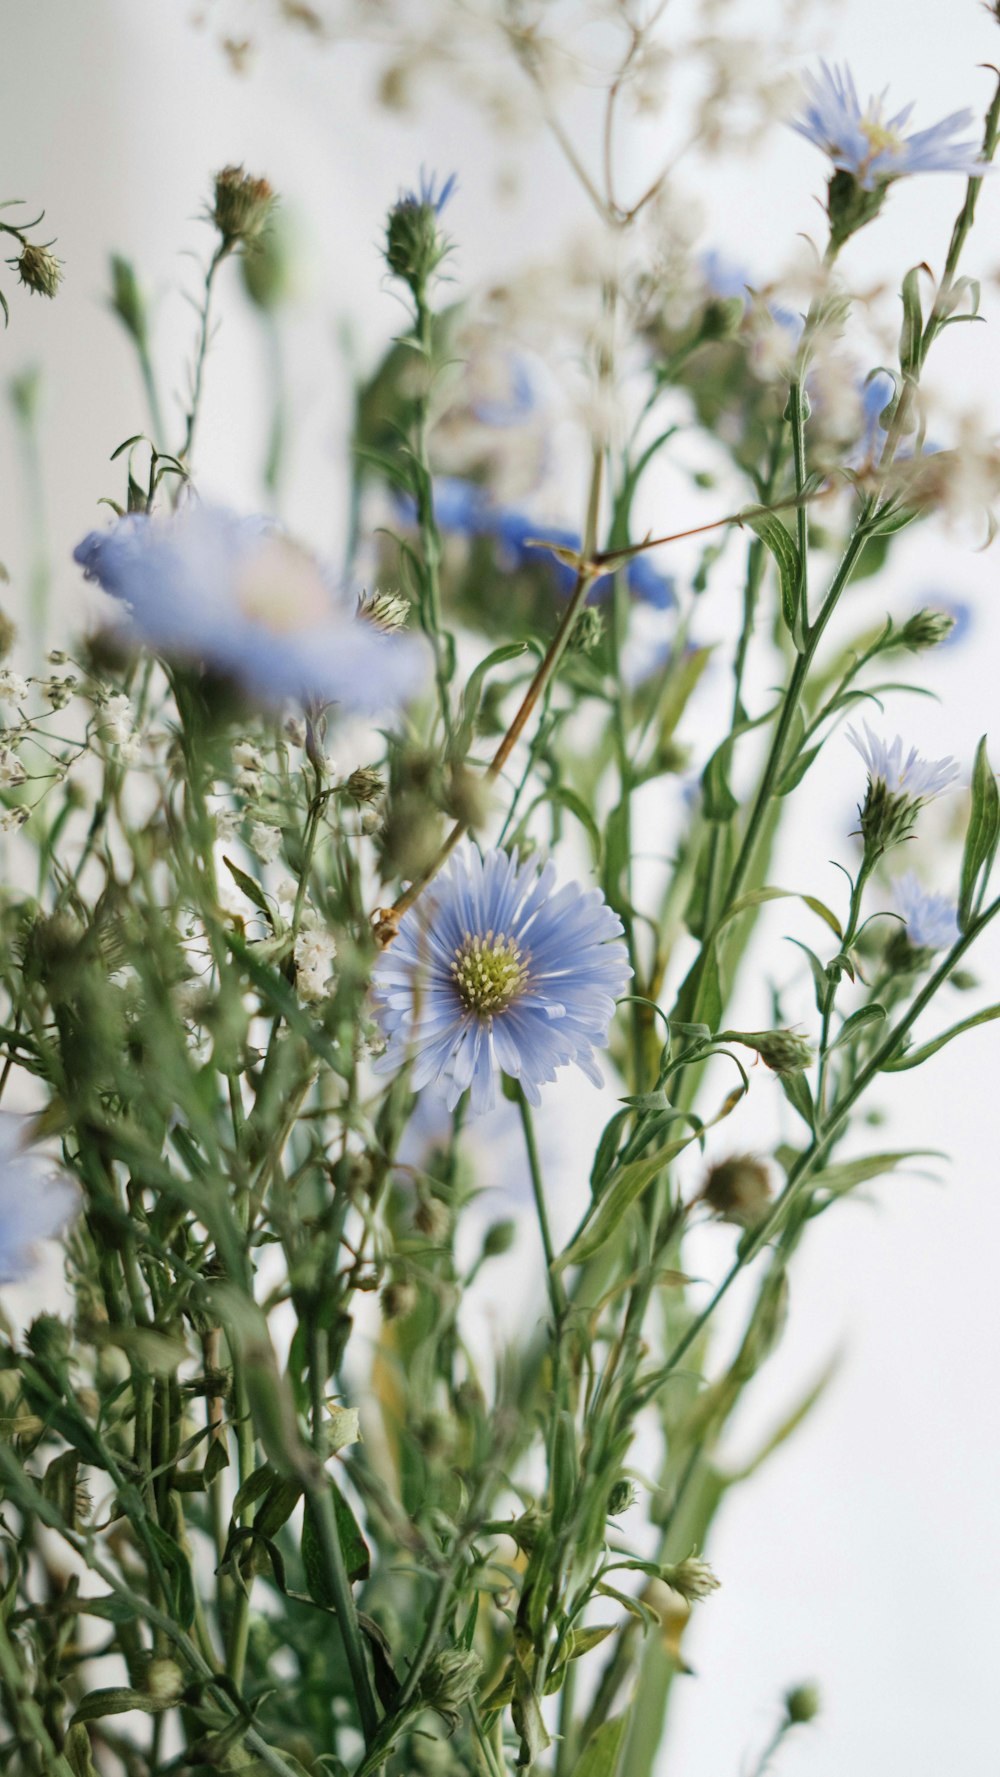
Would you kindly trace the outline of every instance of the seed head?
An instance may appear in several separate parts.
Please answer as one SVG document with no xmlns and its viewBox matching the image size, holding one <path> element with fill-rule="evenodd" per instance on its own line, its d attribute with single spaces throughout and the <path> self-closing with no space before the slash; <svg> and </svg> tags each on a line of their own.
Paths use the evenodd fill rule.
<svg viewBox="0 0 1000 1777">
<path fill-rule="evenodd" d="M 703 1198 L 721 1220 L 744 1227 L 752 1226 L 761 1220 L 771 1200 L 771 1184 L 766 1166 L 752 1155 L 734 1155 L 717 1163 L 709 1170 L 702 1192 Z"/>
<path fill-rule="evenodd" d="M 55 258 L 49 247 L 26 242 L 15 264 L 21 284 L 33 292 L 53 299 L 62 279 L 61 262 Z"/>
<path fill-rule="evenodd" d="M 276 201 L 275 193 L 267 180 L 248 175 L 242 166 L 228 165 L 215 176 L 212 219 L 227 249 L 258 240 L 266 227 Z"/>
<path fill-rule="evenodd" d="M 346 793 L 359 805 L 369 804 L 378 800 L 384 792 L 385 786 L 384 780 L 378 770 L 371 766 L 355 769 L 346 780 Z"/>
<path fill-rule="evenodd" d="M 689 1604 L 702 1600 L 719 1588 L 720 1584 L 709 1564 L 693 1556 L 689 1556 L 682 1562 L 662 1569 L 662 1576 L 665 1582 Z"/>
<path fill-rule="evenodd" d="M 410 1280 L 400 1279 L 389 1282 L 382 1291 L 380 1298 L 383 1316 L 387 1322 L 405 1319 L 416 1308 L 419 1298 L 419 1292 L 416 1285 Z"/>
</svg>

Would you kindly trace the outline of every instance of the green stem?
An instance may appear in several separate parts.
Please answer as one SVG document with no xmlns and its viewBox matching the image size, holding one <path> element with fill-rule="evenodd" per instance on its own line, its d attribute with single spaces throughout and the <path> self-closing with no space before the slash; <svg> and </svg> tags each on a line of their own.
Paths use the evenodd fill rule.
<svg viewBox="0 0 1000 1777">
<path fill-rule="evenodd" d="M 567 1303 L 564 1287 L 555 1266 L 556 1255 L 551 1236 L 544 1186 L 537 1147 L 531 1110 L 522 1087 L 517 1085 L 518 1106 L 524 1135 L 532 1187 L 545 1261 L 547 1287 L 557 1332 L 565 1315 Z"/>
</svg>

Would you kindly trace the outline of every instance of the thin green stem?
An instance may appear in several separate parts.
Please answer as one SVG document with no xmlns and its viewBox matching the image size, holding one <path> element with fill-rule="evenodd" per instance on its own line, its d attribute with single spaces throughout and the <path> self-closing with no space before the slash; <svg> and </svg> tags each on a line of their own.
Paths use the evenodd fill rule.
<svg viewBox="0 0 1000 1777">
<path fill-rule="evenodd" d="M 517 1090 L 519 1111 L 522 1125 L 532 1187 L 546 1267 L 546 1283 L 557 1331 L 566 1312 L 567 1302 L 564 1287 L 555 1266 L 556 1254 L 552 1240 L 543 1180 L 531 1110 L 520 1084 Z"/>
</svg>

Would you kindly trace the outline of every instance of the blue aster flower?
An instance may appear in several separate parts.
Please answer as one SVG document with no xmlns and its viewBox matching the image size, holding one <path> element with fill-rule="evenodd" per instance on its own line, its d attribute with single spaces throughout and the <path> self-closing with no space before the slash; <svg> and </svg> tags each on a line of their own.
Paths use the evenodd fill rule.
<svg viewBox="0 0 1000 1777">
<path fill-rule="evenodd" d="M 467 843 L 401 920 L 398 935 L 376 963 L 373 979 L 377 1013 L 389 1044 L 376 1069 L 390 1073 L 411 1060 L 414 1089 L 444 1081 L 451 1109 L 468 1088 L 475 1113 L 493 1108 L 499 1073 L 517 1079 L 531 1104 L 540 1104 L 539 1086 L 554 1079 L 558 1068 L 575 1062 L 595 1085 L 603 1084 L 593 1050 L 605 1047 L 616 1001 L 631 975 L 620 922 L 599 891 L 571 883 L 555 889 L 556 867 L 493 850 L 482 856 Z"/>
<path fill-rule="evenodd" d="M 418 189 L 401 191 L 397 203 L 397 207 L 406 206 L 415 208 L 424 207 L 431 209 L 439 216 L 455 191 L 457 184 L 457 174 L 453 172 L 445 180 L 440 192 L 437 191 L 437 174 L 432 172 L 429 176 L 423 167 L 420 170 Z"/>
<path fill-rule="evenodd" d="M 804 115 L 791 126 L 829 155 L 834 167 L 850 174 L 869 192 L 899 177 L 920 172 L 953 172 L 978 177 L 990 169 L 979 157 L 979 145 L 973 140 L 955 141 L 956 133 L 972 125 L 972 113 L 967 109 L 951 114 L 932 127 L 904 137 L 902 131 L 912 112 L 912 104 L 888 119 L 884 114 L 885 94 L 871 97 L 863 109 L 850 70 L 822 63 L 820 75 L 804 75 L 807 102 Z"/>
<path fill-rule="evenodd" d="M 488 426 L 502 429 L 521 424 L 536 408 L 535 384 L 526 361 L 520 354 L 509 351 L 503 354 L 508 377 L 505 395 L 484 395 L 473 401 L 472 412 L 479 422 Z"/>
<path fill-rule="evenodd" d="M 106 531 L 89 533 L 73 553 L 86 575 L 128 608 L 127 633 L 165 657 L 201 664 L 233 680 L 264 704 L 279 704 L 289 698 L 340 703 L 346 710 L 371 713 L 398 705 L 419 690 L 427 671 L 423 645 L 414 637 L 383 634 L 338 596 L 317 561 L 262 518 L 241 518 L 225 510 L 193 504 L 170 516 L 129 515 Z"/>
<path fill-rule="evenodd" d="M 36 1241 L 57 1235 L 67 1220 L 75 1203 L 74 1189 L 63 1176 L 50 1177 L 50 1169 L 24 1145 L 18 1119 L 7 1113 L 0 1115 L 0 1283 L 10 1283 L 24 1277 L 31 1268 Z"/>
<path fill-rule="evenodd" d="M 907 938 L 913 947 L 940 950 L 949 948 L 960 938 L 956 907 L 948 897 L 929 893 L 924 890 L 915 872 L 910 871 L 894 880 L 892 887 L 896 906 L 905 921 Z"/>
</svg>

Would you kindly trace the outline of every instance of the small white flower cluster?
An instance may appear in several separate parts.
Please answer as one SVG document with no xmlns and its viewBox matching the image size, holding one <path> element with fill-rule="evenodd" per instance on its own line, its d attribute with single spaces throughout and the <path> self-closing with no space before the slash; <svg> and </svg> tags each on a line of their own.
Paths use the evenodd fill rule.
<svg viewBox="0 0 1000 1777">
<path fill-rule="evenodd" d="M 0 702 L 5 703 L 22 704 L 29 695 L 29 681 L 18 674 L 9 669 L 2 669 L 0 673 Z"/>
<path fill-rule="evenodd" d="M 334 984 L 333 961 L 337 954 L 337 944 L 332 933 L 314 908 L 307 906 L 301 912 L 293 949 L 293 956 L 296 968 L 296 985 L 300 998 L 307 1004 L 318 1004 L 330 996 Z M 278 885 L 277 894 L 279 909 L 286 923 L 291 924 L 299 886 L 290 878 Z"/>
<path fill-rule="evenodd" d="M 0 787 L 9 788 L 18 787 L 26 781 L 27 771 L 21 759 L 13 749 L 7 746 L 0 746 Z"/>
<path fill-rule="evenodd" d="M 134 763 L 141 754 L 142 738 L 135 730 L 133 709 L 130 698 L 125 693 L 115 693 L 110 696 L 105 704 L 100 725 L 101 731 L 119 751 L 124 763 Z"/>
</svg>

